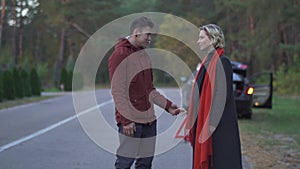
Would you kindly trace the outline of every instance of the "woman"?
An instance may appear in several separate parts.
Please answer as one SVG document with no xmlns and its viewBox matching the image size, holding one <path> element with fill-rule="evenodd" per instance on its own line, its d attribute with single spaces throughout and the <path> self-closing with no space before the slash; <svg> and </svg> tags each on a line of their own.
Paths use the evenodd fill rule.
<svg viewBox="0 0 300 169">
<path fill-rule="evenodd" d="M 192 91 L 191 100 L 187 118 L 186 129 L 186 139 L 191 142 L 193 149 L 193 169 L 242 169 L 241 158 L 241 153 L 239 133 L 235 103 L 233 94 L 232 73 L 231 61 L 224 55 L 224 44 L 225 44 L 223 32 L 219 26 L 211 24 L 201 27 L 198 42 L 201 52 L 205 53 L 206 55 L 196 76 Z"/>
</svg>

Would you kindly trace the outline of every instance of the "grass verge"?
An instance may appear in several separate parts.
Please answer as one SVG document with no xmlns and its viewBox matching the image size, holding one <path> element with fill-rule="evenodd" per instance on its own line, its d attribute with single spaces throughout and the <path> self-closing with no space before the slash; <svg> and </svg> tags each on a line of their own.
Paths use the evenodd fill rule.
<svg viewBox="0 0 300 169">
<path fill-rule="evenodd" d="M 281 165 L 287 167 L 299 167 L 300 152 L 300 148 L 299 144 L 300 140 L 300 122 L 300 99 L 288 97 L 276 96 L 276 94 L 273 98 L 273 109 L 253 109 L 253 115 L 251 120 L 240 119 L 239 124 L 242 140 L 244 141 L 244 145 L 241 145 L 249 152 L 253 152 L 248 156 L 253 156 L 253 162 L 260 155 L 264 153 L 269 154 L 262 158 L 276 157 L 276 160 L 270 160 L 270 168 L 277 168 L 276 165 Z M 258 152 L 255 156 L 255 151 L 251 151 L 250 149 L 256 149 L 256 147 Z M 251 142 L 255 142 L 255 144 L 249 143 Z M 262 162 L 261 165 L 265 165 Z M 259 164 L 259 161 L 256 163 Z M 269 167 L 264 166 L 265 168 Z"/>
<path fill-rule="evenodd" d="M 44 100 L 55 97 L 53 96 L 38 96 L 34 97 L 28 97 L 20 99 L 10 100 L 4 101 L 0 103 L 0 110 L 3 109 L 5 109 L 17 106 L 26 104 L 40 101 Z"/>
<path fill-rule="evenodd" d="M 300 143 L 300 122 L 299 124 L 300 118 L 300 100 L 296 99 L 288 98 L 286 97 L 274 96 L 273 101 L 273 109 L 253 109 L 253 118 L 250 120 L 240 120 L 241 128 L 247 130 L 257 133 L 262 134 L 266 132 L 278 134 L 283 134 L 291 137 Z"/>
</svg>

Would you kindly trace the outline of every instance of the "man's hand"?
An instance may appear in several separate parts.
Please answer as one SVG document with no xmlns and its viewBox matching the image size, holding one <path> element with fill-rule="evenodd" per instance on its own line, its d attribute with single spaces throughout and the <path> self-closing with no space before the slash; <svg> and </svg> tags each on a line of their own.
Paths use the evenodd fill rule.
<svg viewBox="0 0 300 169">
<path fill-rule="evenodd" d="M 136 133 L 136 127 L 134 122 L 131 123 L 125 126 L 123 126 L 123 134 L 125 134 L 127 136 L 133 136 L 134 134 L 135 131 Z"/>
<path fill-rule="evenodd" d="M 181 108 L 179 108 L 176 104 L 172 103 L 172 104 L 169 108 L 169 113 L 174 116 L 175 115 L 177 115 L 181 112 L 185 112 L 185 110 Z"/>
</svg>

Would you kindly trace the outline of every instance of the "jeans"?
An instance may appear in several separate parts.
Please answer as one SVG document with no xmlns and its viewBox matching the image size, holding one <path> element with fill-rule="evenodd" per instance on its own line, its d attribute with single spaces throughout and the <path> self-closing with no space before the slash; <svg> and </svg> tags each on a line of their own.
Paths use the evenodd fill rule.
<svg viewBox="0 0 300 169">
<path fill-rule="evenodd" d="M 115 163 L 115 168 L 118 169 L 130 169 L 135 160 L 135 169 L 151 169 L 155 149 L 156 135 L 157 134 L 156 127 L 156 121 L 152 122 L 154 123 L 148 124 L 142 124 L 136 123 L 136 132 L 135 132 L 133 137 L 128 137 L 122 134 L 123 132 L 123 126 L 121 123 L 119 126 L 119 134 L 120 146 L 118 147 L 117 154 L 117 159 Z"/>
</svg>

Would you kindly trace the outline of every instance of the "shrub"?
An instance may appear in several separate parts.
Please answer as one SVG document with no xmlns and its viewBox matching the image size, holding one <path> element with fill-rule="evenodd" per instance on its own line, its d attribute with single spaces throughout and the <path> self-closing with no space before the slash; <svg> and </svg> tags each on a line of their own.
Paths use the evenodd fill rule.
<svg viewBox="0 0 300 169">
<path fill-rule="evenodd" d="M 20 72 L 21 76 L 22 81 L 23 79 L 23 84 L 24 96 L 29 97 L 33 94 L 31 94 L 31 89 L 30 80 L 27 72 L 23 69 L 22 68 Z"/>
<path fill-rule="evenodd" d="M 36 96 L 40 96 L 41 94 L 41 84 L 40 79 L 35 68 L 31 69 L 30 75 L 30 79 L 31 87 L 32 95 Z"/>
<path fill-rule="evenodd" d="M 72 71 L 68 71 L 67 73 L 67 77 L 65 85 L 65 90 L 68 91 L 72 91 L 72 84 L 73 72 Z"/>
<path fill-rule="evenodd" d="M 3 100 L 3 87 L 2 76 L 0 73 L 0 102 L 4 101 Z"/>
<path fill-rule="evenodd" d="M 300 78 L 299 73 L 300 75 L 300 69 L 298 65 L 300 64 L 300 59 L 298 56 L 294 56 L 293 60 L 293 64 L 292 64 L 288 67 L 284 65 L 282 65 L 276 73 L 276 78 L 274 84 L 274 86 L 278 94 L 284 94 L 282 95 L 290 94 L 299 95 L 300 93 L 300 86 L 298 85 L 300 82 Z"/>
<path fill-rule="evenodd" d="M 74 73 L 73 81 L 72 82 L 73 90 L 79 90 L 83 88 L 83 78 L 82 74 L 78 73 Z"/>
<path fill-rule="evenodd" d="M 15 67 L 13 70 L 13 77 L 15 85 L 14 84 L 16 97 L 21 98 L 25 97 L 24 96 L 23 83 L 23 81 L 20 75 L 19 70 Z"/>
<path fill-rule="evenodd" d="M 62 90 L 66 90 L 67 76 L 68 76 L 67 71 L 64 67 L 61 71 L 60 77 L 60 81 L 59 86 L 62 85 L 64 86 L 64 89 Z"/>
<path fill-rule="evenodd" d="M 15 97 L 15 92 L 14 81 L 12 73 L 8 70 L 5 70 L 3 73 L 3 98 L 9 100 L 13 100 Z"/>
</svg>

